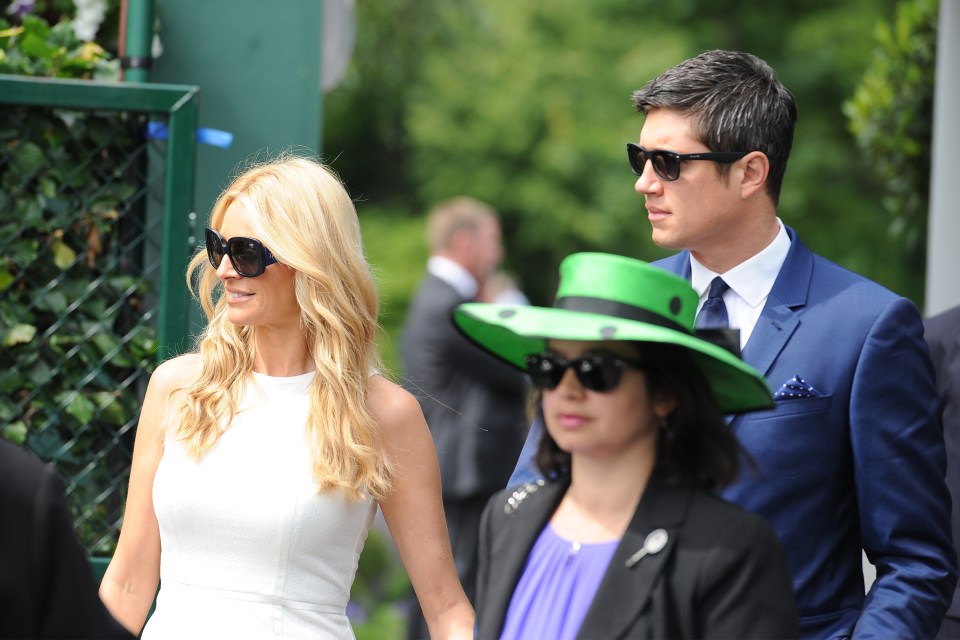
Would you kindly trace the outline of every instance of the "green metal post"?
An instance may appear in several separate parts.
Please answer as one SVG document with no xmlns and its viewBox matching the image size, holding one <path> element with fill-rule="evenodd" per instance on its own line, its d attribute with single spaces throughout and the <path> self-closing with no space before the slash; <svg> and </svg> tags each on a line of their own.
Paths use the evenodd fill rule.
<svg viewBox="0 0 960 640">
<path fill-rule="evenodd" d="M 147 82 L 108 82 L 0 75 L 0 118 L 8 130 L 27 123 L 0 151 L 0 165 L 5 167 L 38 129 L 32 124 L 50 116 L 31 114 L 30 109 L 98 112 L 98 117 L 121 113 L 130 117 L 108 119 L 117 129 L 116 140 L 105 139 L 86 158 L 78 157 L 76 165 L 102 166 L 100 148 L 110 150 L 109 164 L 91 179 L 104 181 L 95 193 L 110 192 L 116 178 L 131 187 L 127 202 L 116 207 L 120 227 L 113 227 L 97 265 L 121 296 L 100 301 L 107 331 L 88 321 L 89 311 L 74 314 L 79 307 L 49 305 L 56 314 L 32 340 L 49 340 L 54 349 L 73 354 L 82 354 L 83 361 L 72 374 L 57 364 L 50 365 L 47 384 L 32 377 L 30 387 L 14 383 L 13 388 L 29 391 L 0 422 L 25 425 L 34 408 L 46 407 L 28 428 L 26 444 L 69 478 L 71 500 L 77 508 L 77 523 L 89 552 L 108 553 L 119 530 L 121 497 L 118 488 L 129 474 L 129 438 L 136 426 L 136 403 L 129 396 L 142 394 L 148 373 L 138 362 L 152 334 L 141 330 L 155 325 L 159 347 L 155 358 L 165 358 L 182 351 L 189 338 L 188 310 L 190 306 L 184 273 L 191 251 L 190 218 L 193 211 L 198 87 Z M 41 203 L 60 216 L 62 209 L 53 209 L 63 190 L 48 198 L 43 183 L 47 164 L 40 160 L 28 176 L 2 173 L 12 194 Z M 68 409 L 62 397 L 87 398 L 92 391 L 94 411 L 76 427 L 57 417 Z M 137 127 L 149 119 L 168 125 L 168 141 L 143 138 L 123 129 L 124 123 Z M 57 283 L 70 284 L 72 276 L 62 267 L 48 283 L 30 283 L 36 308 Z M 30 350 L 14 355 L 12 373 L 0 371 L 0 383 L 15 381 L 18 368 L 33 362 Z M 88 298 L 88 276 L 81 274 L 77 288 L 65 286 L 61 290 L 81 292 L 66 296 L 78 305 Z M 58 224 L 67 226 L 82 218 L 85 204 L 77 204 Z M 127 177 L 126 171 L 143 156 L 149 159 L 147 171 Z M 16 230 L 12 238 L 0 239 L 0 248 L 22 245 Z M 124 352 L 121 343 L 140 338 L 137 351 Z M 145 216 L 124 228 L 143 205 Z M 91 560 L 95 569 L 104 570 L 107 560 Z M 29 281 L 14 272 L 13 287 Z M 105 346 L 95 338 L 110 336 L 117 332 Z M 110 400 L 101 400 L 99 389 L 107 389 Z M 124 233 L 130 233 L 130 245 L 123 243 Z M 113 356 L 126 352 L 126 362 Z M 70 190 L 74 183 L 65 181 L 62 186 Z M 94 330 L 93 344 L 85 344 Z M 74 202 L 71 194 L 61 202 Z M 51 159 L 49 167 L 60 167 Z"/>
<path fill-rule="evenodd" d="M 131 82 L 149 82 L 152 60 L 151 53 L 153 33 L 154 11 L 154 0 L 128 0 L 126 32 L 126 48 L 125 57 L 121 62 L 124 68 L 124 80 Z"/>
<path fill-rule="evenodd" d="M 184 346 L 177 338 L 186 338 L 189 327 L 189 297 L 184 277 L 191 250 L 188 240 L 189 230 L 189 215 L 193 210 L 193 179 L 196 159 L 194 139 L 197 122 L 197 110 L 196 91 L 184 96 L 170 112 L 167 162 L 166 167 L 166 194 L 163 228 L 163 250 L 166 254 L 160 279 L 160 314 L 158 325 L 158 336 L 160 347 L 160 358 L 164 359 L 182 352 Z"/>
</svg>

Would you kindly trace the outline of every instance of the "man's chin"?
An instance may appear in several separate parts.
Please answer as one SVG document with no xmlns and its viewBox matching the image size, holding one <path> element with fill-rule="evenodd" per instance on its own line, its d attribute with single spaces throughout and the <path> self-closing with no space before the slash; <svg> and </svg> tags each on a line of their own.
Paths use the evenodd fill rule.
<svg viewBox="0 0 960 640">
<path fill-rule="evenodd" d="M 683 248 L 682 245 L 678 239 L 672 235 L 654 228 L 651 237 L 653 242 L 659 247 L 672 250 L 679 250 Z"/>
</svg>

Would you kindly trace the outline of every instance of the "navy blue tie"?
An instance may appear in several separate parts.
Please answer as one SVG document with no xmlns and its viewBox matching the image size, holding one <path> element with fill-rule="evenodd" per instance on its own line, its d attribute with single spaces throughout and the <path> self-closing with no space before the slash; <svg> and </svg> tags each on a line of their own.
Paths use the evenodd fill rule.
<svg viewBox="0 0 960 640">
<path fill-rule="evenodd" d="M 725 281 L 719 276 L 716 276 L 711 283 L 707 299 L 698 314 L 696 320 L 696 328 L 701 329 L 720 329 L 729 327 L 729 320 L 727 310 L 722 296 L 729 287 Z"/>
</svg>

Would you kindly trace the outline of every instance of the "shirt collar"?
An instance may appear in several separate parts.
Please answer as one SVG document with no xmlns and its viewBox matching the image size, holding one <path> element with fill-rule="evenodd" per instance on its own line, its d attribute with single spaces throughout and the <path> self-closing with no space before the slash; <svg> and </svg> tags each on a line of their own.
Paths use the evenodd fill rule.
<svg viewBox="0 0 960 640">
<path fill-rule="evenodd" d="M 727 284 L 737 295 L 751 306 L 755 307 L 764 301 L 769 294 L 789 251 L 791 244 L 790 239 L 782 222 L 777 218 L 779 229 L 778 234 L 770 244 L 757 254 L 722 274 L 717 274 L 698 262 L 694 256 L 690 253 L 691 271 L 691 284 L 702 299 L 715 276 L 721 275 Z"/>
<path fill-rule="evenodd" d="M 474 299 L 478 292 L 478 283 L 474 278 L 464 267 L 450 259 L 443 256 L 431 256 L 427 263 L 427 271 L 431 274 L 447 283 L 457 291 L 464 299 Z"/>
</svg>

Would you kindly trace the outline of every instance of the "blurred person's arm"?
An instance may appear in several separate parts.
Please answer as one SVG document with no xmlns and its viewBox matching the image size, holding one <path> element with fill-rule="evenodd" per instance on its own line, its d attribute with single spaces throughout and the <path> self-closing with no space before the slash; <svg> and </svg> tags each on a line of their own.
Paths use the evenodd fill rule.
<svg viewBox="0 0 960 640">
<path fill-rule="evenodd" d="M 0 531 L 0 592 L 4 597 L 0 610 L 0 638 L 132 638 L 110 615 L 97 594 L 97 586 L 86 551 L 77 537 L 65 496 L 64 484 L 57 472 L 26 449 L 0 439 L 0 511 L 5 519 Z"/>
<path fill-rule="evenodd" d="M 527 482 L 535 482 L 544 476 L 536 465 L 535 459 L 544 428 L 542 419 L 537 415 L 532 422 L 515 468 L 507 483 L 506 487 L 514 487 Z"/>
</svg>

